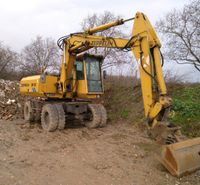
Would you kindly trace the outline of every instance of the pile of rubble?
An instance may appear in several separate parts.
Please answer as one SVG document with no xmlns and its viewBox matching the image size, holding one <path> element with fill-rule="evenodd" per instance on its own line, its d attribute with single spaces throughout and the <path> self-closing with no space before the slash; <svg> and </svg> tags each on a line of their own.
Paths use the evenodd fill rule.
<svg viewBox="0 0 200 185">
<path fill-rule="evenodd" d="M 10 120 L 21 117 L 22 115 L 22 110 L 23 98 L 20 96 L 19 91 L 19 82 L 0 79 L 0 119 L 9 120 Z"/>
</svg>

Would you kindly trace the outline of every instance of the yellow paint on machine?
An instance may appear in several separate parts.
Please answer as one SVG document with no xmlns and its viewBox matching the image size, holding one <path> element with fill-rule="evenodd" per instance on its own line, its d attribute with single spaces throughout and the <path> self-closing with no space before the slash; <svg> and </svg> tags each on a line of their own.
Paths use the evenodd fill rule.
<svg viewBox="0 0 200 185">
<path fill-rule="evenodd" d="M 36 75 L 34 76 L 26 77 L 21 80 L 20 83 L 20 93 L 23 95 L 36 96 L 45 97 L 45 94 L 56 94 L 56 84 L 58 79 L 56 76 L 44 75 Z"/>
</svg>

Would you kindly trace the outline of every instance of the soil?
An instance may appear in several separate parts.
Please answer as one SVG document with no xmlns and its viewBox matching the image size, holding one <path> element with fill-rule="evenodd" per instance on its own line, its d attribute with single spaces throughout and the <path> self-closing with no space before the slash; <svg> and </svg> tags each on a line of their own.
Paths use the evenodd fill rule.
<svg viewBox="0 0 200 185">
<path fill-rule="evenodd" d="M 26 124 L 23 120 L 6 121 L 0 120 L 0 185 L 147 185 L 196 185 L 200 184 L 200 170 L 182 178 L 176 178 L 170 175 L 159 162 L 155 154 L 159 146 L 149 139 L 138 127 L 124 123 L 111 124 L 104 128 L 94 129 L 90 129 L 83 127 L 68 128 L 62 131 L 48 133 L 42 130 L 39 124 L 33 125 Z"/>
</svg>

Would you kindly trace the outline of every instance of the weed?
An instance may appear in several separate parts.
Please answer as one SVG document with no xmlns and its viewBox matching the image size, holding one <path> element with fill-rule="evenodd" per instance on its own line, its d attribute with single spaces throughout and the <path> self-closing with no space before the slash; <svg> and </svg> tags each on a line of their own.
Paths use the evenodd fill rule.
<svg viewBox="0 0 200 185">
<path fill-rule="evenodd" d="M 129 117 L 129 112 L 131 111 L 127 110 L 122 110 L 121 113 L 121 118 L 126 119 Z"/>
</svg>

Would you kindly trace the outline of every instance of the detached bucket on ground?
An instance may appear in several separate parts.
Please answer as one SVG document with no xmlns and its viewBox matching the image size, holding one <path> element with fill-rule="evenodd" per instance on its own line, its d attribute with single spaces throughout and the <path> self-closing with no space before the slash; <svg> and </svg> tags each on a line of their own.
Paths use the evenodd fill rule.
<svg viewBox="0 0 200 185">
<path fill-rule="evenodd" d="M 174 144 L 167 145 L 163 147 L 161 157 L 161 162 L 168 170 L 172 175 L 179 177 L 190 173 L 199 169 L 200 169 L 200 138 L 197 138 L 193 139 L 189 139 L 184 141 L 178 142 Z"/>
</svg>

